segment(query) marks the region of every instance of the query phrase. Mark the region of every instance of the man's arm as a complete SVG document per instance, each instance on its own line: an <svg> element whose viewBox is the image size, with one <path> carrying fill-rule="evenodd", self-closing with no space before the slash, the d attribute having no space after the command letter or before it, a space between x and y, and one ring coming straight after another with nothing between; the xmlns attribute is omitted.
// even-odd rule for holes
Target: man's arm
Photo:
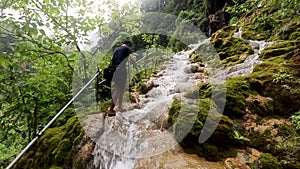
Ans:
<svg viewBox="0 0 300 169"><path fill-rule="evenodd" d="M130 53L129 57L133 65L137 72L138 72L138 67L135 59L132 53L131 55Z"/></svg>

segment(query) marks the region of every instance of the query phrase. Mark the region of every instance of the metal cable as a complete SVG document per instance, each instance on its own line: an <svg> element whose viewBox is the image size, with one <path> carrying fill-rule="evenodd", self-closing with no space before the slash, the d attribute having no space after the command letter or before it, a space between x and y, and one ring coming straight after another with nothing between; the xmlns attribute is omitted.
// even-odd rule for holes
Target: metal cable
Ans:
<svg viewBox="0 0 300 169"><path fill-rule="evenodd" d="M39 133L38 134L21 152L6 168L6 169L10 169L25 153L37 140L39 137L43 135L43 134L55 121L64 111L81 93L99 74L101 72L97 72L84 87L82 87L80 91L64 106L56 115ZM98 83L100 84L106 81L105 79Z"/></svg>

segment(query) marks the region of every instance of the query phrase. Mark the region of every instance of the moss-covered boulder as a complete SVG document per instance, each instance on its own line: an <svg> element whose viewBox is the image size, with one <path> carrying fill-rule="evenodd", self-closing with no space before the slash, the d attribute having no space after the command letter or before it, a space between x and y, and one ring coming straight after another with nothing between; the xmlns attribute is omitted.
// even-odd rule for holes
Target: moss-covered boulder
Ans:
<svg viewBox="0 0 300 169"><path fill-rule="evenodd" d="M197 154L200 156L204 156L210 159L217 159L227 157L232 157L236 154L236 150L230 146L233 139L233 122L228 117L218 113L218 108L214 101L209 98L204 99L200 99L199 106L188 106L182 105L181 100L175 100L172 105L169 111L169 122L173 128L174 137L178 140L183 147L186 152L191 153ZM198 141L200 135L202 134L206 135L211 133L212 135L204 144L200 144ZM203 128L205 123L208 123L212 125L216 125L216 128L212 127ZM193 97L193 92L191 92L189 96ZM217 124L216 119L220 119ZM210 112L210 116L208 119L207 117ZM217 146L220 145L224 145L224 144L228 146ZM190 119L194 119L193 121ZM188 131L188 133L185 132Z"/></svg>
<svg viewBox="0 0 300 169"><path fill-rule="evenodd" d="M251 113L259 115L264 117L273 115L275 104L275 103L273 99L269 97L265 97L258 95L251 95L247 98L246 99L247 105L247 109L251 111Z"/></svg>
<svg viewBox="0 0 300 169"><path fill-rule="evenodd" d="M275 43L269 47L268 47L261 52L260 57L260 58L265 59L266 59L282 55L287 54L292 51L298 48L299 47L297 41L295 40L291 41L279 41Z"/></svg>
<svg viewBox="0 0 300 169"><path fill-rule="evenodd" d="M246 100L251 94L256 95L256 92L251 89L250 84L245 81L243 77L236 77L238 78L233 78L229 79L226 83L226 102L225 107L224 114L232 118L240 118L246 114L246 109L248 105Z"/></svg>
<svg viewBox="0 0 300 169"><path fill-rule="evenodd" d="M244 25L242 28L243 31L242 38L249 40L264 40L269 38L270 36L270 34L267 34L267 33L263 31L257 32L252 26L252 24L247 24L249 25Z"/></svg>
<svg viewBox="0 0 300 169"><path fill-rule="evenodd" d="M225 66L231 66L236 64L241 63L245 60L247 56L254 53L253 49L252 48L249 44L249 42L243 39L235 38L232 35L235 33L236 29L235 27L227 27L223 29L222 29L217 32L212 36L211 41L215 48L217 53L218 53L222 63Z"/></svg>
<svg viewBox="0 0 300 169"><path fill-rule="evenodd" d="M70 165L70 161L75 150L77 145L80 143L82 138L84 134L83 130L76 116L71 117L65 125L59 127L51 128L45 131L45 132L38 140L36 144L32 147L28 153L24 155L14 167L17 169L21 168L25 169L38 168L65 168Z"/></svg>
<svg viewBox="0 0 300 169"><path fill-rule="evenodd" d="M255 67L253 73L246 77L246 81L250 84L251 88L255 90L263 96L270 97L274 100L274 109L273 113L275 114L288 116L295 112L299 110L300 106L299 104L300 100L300 60L300 52L299 54L300 43L296 41L280 41L267 48L261 53L260 57L262 58L263 62Z"/></svg>
<svg viewBox="0 0 300 169"><path fill-rule="evenodd" d="M252 89L250 85L245 79L244 77L235 77L237 78L232 78L227 80L225 84L225 89L221 90L214 90L218 87L216 85L208 83L202 83L198 85L198 88L187 92L185 96L191 98L200 97L201 99L205 99L209 98L213 99L214 103L216 103L216 105L221 105L225 104L225 108L223 114L231 118L238 118L242 117L246 114L246 110L250 105L249 96L254 95L252 96L257 96L257 92ZM211 92L213 91L214 93ZM221 96L223 97L218 97Z"/></svg>
<svg viewBox="0 0 300 169"><path fill-rule="evenodd" d="M282 169L281 163L279 162L277 158L272 156L271 154L267 153L262 153L259 157L260 168L267 169Z"/></svg>

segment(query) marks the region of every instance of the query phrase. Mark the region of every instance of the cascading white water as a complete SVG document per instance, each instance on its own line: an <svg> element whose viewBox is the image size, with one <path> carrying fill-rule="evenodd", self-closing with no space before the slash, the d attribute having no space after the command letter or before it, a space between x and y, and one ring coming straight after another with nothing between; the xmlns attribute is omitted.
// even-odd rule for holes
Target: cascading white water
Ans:
<svg viewBox="0 0 300 169"><path fill-rule="evenodd" d="M116 117L107 117L104 121L102 134L95 140L96 144L93 153L93 159L89 164L88 168L95 169L129 169L134 168L139 159L151 157L169 150L178 144L170 133L157 124L157 120L165 113L167 112L174 98L181 97L184 92L197 86L197 81L191 72L186 71L189 64L188 57L201 43L198 44L191 46L191 50L185 52L181 52L171 57L170 61L165 66L163 76L153 79L153 82L159 86L148 92L146 97L141 100L142 108L140 109L136 109L122 113L117 113Z"/></svg>

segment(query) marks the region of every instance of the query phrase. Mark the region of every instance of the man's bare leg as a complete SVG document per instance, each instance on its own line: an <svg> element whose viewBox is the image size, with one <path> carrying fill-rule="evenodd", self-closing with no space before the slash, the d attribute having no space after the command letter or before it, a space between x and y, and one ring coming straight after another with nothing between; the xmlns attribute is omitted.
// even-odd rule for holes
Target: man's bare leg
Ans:
<svg viewBox="0 0 300 169"><path fill-rule="evenodd" d="M110 109L108 113L109 114L115 114L114 108L115 106L115 104L118 100L120 93L120 89L119 88L115 88L114 92L113 92L111 104Z"/></svg>
<svg viewBox="0 0 300 169"><path fill-rule="evenodd" d="M122 106L124 92L124 89L120 89L118 99L118 104L119 106L118 107L120 111L123 109L123 104Z"/></svg>

